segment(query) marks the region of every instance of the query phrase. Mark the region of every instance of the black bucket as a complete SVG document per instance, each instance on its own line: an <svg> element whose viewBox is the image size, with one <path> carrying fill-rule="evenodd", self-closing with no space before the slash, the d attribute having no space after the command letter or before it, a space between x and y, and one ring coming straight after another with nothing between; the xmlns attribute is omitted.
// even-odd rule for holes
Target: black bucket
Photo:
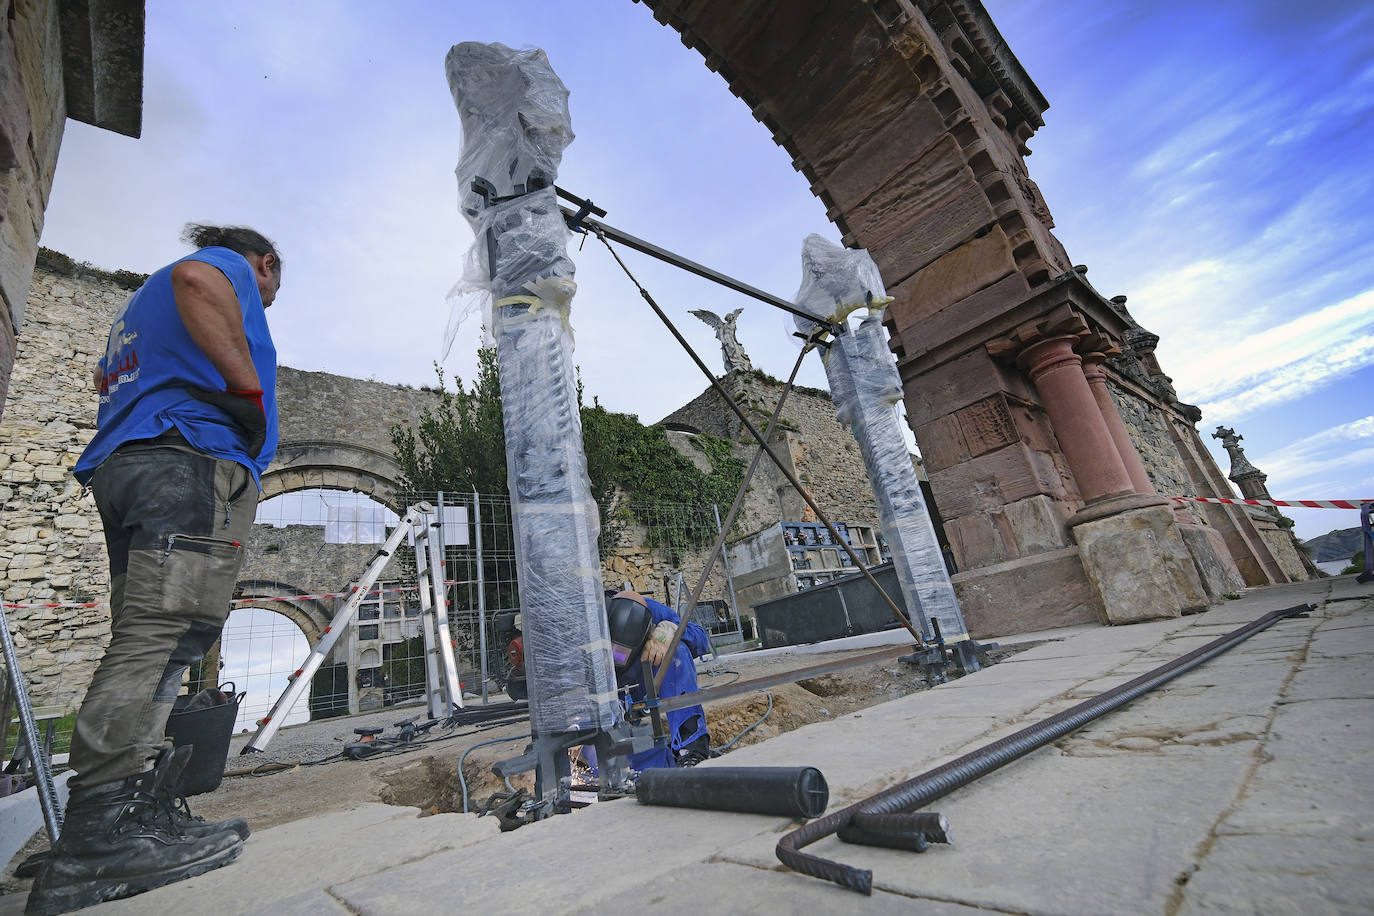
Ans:
<svg viewBox="0 0 1374 916"><path fill-rule="evenodd" d="M235 685L231 682L219 686L219 690L207 689L195 695L178 695L164 731L176 747L192 745L192 753L176 787L177 791L187 796L211 792L219 786L227 760L235 721L245 693L235 693Z"/></svg>

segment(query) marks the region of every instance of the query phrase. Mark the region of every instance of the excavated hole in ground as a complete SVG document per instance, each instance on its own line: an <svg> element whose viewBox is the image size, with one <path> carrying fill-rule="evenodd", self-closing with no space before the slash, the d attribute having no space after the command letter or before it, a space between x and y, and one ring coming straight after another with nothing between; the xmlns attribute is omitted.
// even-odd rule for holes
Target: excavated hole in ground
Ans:
<svg viewBox="0 0 1374 916"><path fill-rule="evenodd" d="M713 748L727 745L753 726L731 749L756 744L804 726L845 716L928 688L918 668L892 659L767 688L773 708L764 690L704 704ZM460 754L428 757L378 775L384 784L379 799L389 804L413 806L428 814L462 811L463 794L457 774L457 758ZM508 793L508 785L491 771L493 764L521 753L526 745L519 739L470 751L462 764L470 812L481 811L494 793ZM790 656L781 665L774 659L721 659L702 666L702 689L734 683L732 672L739 672L739 679L751 679L777 673L789 667L805 667L820 663L815 657ZM987 652L987 663L994 664L1041 643L1028 642ZM510 777L510 788L533 790L533 773Z"/></svg>
<svg viewBox="0 0 1374 916"><path fill-rule="evenodd" d="M283 730L266 753L241 759L232 752L226 769L242 768L245 760L262 765L256 775L227 776L216 791L189 799L195 813L213 821L241 815L257 830L375 802L418 809L421 815L463 811L463 793L458 780L458 762L467 751L463 766L470 811L479 811L493 793L508 791L505 783L491 771L494 763L521 754L528 740L528 723L464 730L463 734L432 733L438 740L422 749L364 760L336 759L346 742L358 740L352 729L358 725L384 726L390 736L398 719L424 719L420 709L395 708L362 717L325 720ZM746 747L809 724L833 719L928 688L918 669L893 659L768 688L773 698L773 712L734 746ZM875 651L866 649L824 654L725 657L702 665L701 685L704 690ZM705 704L714 747L725 745L764 716L769 701L762 691ZM26 893L31 881L14 877L13 870L27 855L48 848L46 834L40 830L0 873L0 893ZM988 661L993 664L1042 642L1029 642L990 651ZM533 773L511 777L511 786L533 788ZM476 744L497 738L510 740L468 751ZM299 766L329 757L323 765ZM294 741L297 727L306 739Z"/></svg>

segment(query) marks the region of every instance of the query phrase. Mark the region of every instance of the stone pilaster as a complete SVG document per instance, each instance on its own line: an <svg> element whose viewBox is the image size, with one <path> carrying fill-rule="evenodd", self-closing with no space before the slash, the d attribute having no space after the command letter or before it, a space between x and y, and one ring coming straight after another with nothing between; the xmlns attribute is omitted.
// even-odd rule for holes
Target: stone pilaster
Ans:
<svg viewBox="0 0 1374 916"><path fill-rule="evenodd" d="M1094 336L1087 323L1071 309L1061 307L1045 321L1023 327L990 347L1023 368L1038 392L1085 504L1067 523L1079 548L1082 567L1100 598L1108 623L1123 623L1176 616L1207 607L1208 596L1169 502L1156 495L1142 464L1133 478L1122 452L1141 462L1106 388L1101 352L1086 361L1074 351L1075 345Z"/></svg>

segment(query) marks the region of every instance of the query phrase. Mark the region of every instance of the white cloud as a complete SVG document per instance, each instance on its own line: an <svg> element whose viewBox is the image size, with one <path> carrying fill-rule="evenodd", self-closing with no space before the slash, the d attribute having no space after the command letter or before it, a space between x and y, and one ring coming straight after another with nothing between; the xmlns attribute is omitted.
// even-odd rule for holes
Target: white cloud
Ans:
<svg viewBox="0 0 1374 916"><path fill-rule="evenodd" d="M1177 377L1180 390L1200 394L1204 413L1233 420L1262 408L1292 401L1350 373L1374 363L1374 288L1357 296L1215 349L1204 361L1183 366Z"/></svg>
<svg viewBox="0 0 1374 916"><path fill-rule="evenodd" d="M1374 414L1334 426L1305 437L1275 451L1255 459L1254 463L1275 480L1298 483L1319 477L1346 481L1349 485L1363 483L1374 468ZM1361 494L1343 491L1327 495L1317 494L1304 498L1359 498Z"/></svg>

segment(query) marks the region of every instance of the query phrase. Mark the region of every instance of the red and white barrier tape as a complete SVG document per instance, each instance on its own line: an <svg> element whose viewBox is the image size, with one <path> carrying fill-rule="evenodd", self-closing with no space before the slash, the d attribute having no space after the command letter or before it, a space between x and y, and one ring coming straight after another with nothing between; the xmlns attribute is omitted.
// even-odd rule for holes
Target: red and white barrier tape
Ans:
<svg viewBox="0 0 1374 916"><path fill-rule="evenodd" d="M265 602L276 602L313 599L333 599L350 597L356 589L343 593L332 593L286 596L264 596L231 600L231 606L250 606ZM90 608L108 606L108 601L93 602L14 603L6 602L1 606L8 609ZM391 594L417 591L419 586L401 586L380 590L381 594ZM445 585L473 584L476 580L446 580ZM369 589L369 595L379 594L378 588Z"/></svg>
<svg viewBox="0 0 1374 916"><path fill-rule="evenodd" d="M1222 498L1183 496L1169 496L1171 500L1223 504L1287 507L1350 509L1359 510L1362 504L1374 503L1374 499L1340 500L1269 500Z"/></svg>

